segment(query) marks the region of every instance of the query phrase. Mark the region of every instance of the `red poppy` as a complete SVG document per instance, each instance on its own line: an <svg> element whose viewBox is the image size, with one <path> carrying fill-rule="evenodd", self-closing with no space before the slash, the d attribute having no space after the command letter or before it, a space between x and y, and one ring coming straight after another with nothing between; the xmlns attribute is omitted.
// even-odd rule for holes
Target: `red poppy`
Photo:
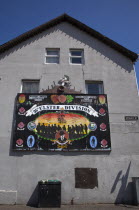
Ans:
<svg viewBox="0 0 139 210"><path fill-rule="evenodd" d="M105 130L106 128L106 124L104 123L103 122L100 126L101 131L102 130Z"/></svg>
<svg viewBox="0 0 139 210"><path fill-rule="evenodd" d="M101 145L105 147L108 143L107 140L103 139L101 142Z"/></svg>
<svg viewBox="0 0 139 210"><path fill-rule="evenodd" d="M21 146L23 144L23 140L21 139L19 139L16 141L17 145Z"/></svg>

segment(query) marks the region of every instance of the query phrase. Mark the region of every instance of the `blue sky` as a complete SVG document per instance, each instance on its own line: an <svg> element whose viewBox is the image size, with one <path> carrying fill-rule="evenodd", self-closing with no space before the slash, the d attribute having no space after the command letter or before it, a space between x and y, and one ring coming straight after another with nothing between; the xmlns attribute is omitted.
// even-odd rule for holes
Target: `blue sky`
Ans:
<svg viewBox="0 0 139 210"><path fill-rule="evenodd" d="M68 13L67 14L91 27L109 38L117 42L130 50L139 54L139 0L72 0L68 1L64 0L52 0L54 1L46 0L0 0L0 45L31 29L48 21L64 13ZM139 85L139 60L135 65L138 83Z"/></svg>

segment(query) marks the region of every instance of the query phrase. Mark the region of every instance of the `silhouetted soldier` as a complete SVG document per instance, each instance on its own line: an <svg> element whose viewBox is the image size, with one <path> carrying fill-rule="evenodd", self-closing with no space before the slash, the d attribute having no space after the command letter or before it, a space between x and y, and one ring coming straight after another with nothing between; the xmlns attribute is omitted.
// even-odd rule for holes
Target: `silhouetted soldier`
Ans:
<svg viewBox="0 0 139 210"><path fill-rule="evenodd" d="M54 133L55 132L55 128L53 124L51 126L51 133Z"/></svg>
<svg viewBox="0 0 139 210"><path fill-rule="evenodd" d="M58 125L58 131L62 130L61 129L60 125Z"/></svg>
<svg viewBox="0 0 139 210"><path fill-rule="evenodd" d="M48 134L48 126L45 126L45 133L47 137Z"/></svg>
<svg viewBox="0 0 139 210"><path fill-rule="evenodd" d="M71 131L71 135L73 139L75 135L75 128L72 124Z"/></svg>
<svg viewBox="0 0 139 210"><path fill-rule="evenodd" d="M43 122L43 125L41 127L42 133L45 134L45 126Z"/></svg>
<svg viewBox="0 0 139 210"><path fill-rule="evenodd" d="M66 126L64 124L63 129L64 130L66 131Z"/></svg>
<svg viewBox="0 0 139 210"><path fill-rule="evenodd" d="M37 128L38 133L40 134L40 131L41 127L40 123L38 123Z"/></svg>
<svg viewBox="0 0 139 210"><path fill-rule="evenodd" d="M50 128L50 123L47 128L48 130L48 138L50 135L50 131L51 133Z"/></svg>
<svg viewBox="0 0 139 210"><path fill-rule="evenodd" d="M78 127L76 123L75 128L77 135L79 135L80 131L79 125Z"/></svg>
<svg viewBox="0 0 139 210"><path fill-rule="evenodd" d="M80 124L80 134L84 134L83 131L83 126L84 125Z"/></svg>
<svg viewBox="0 0 139 210"><path fill-rule="evenodd" d="M68 133L72 132L71 131L71 128L69 124L68 126Z"/></svg>
<svg viewBox="0 0 139 210"><path fill-rule="evenodd" d="M57 127L55 123L54 125L54 131L56 134L57 131Z"/></svg>
<svg viewBox="0 0 139 210"><path fill-rule="evenodd" d="M71 128L69 124L67 130L69 134L69 138L71 138Z"/></svg>
<svg viewBox="0 0 139 210"><path fill-rule="evenodd" d="M87 134L88 128L86 124L84 124L84 129L86 134Z"/></svg>

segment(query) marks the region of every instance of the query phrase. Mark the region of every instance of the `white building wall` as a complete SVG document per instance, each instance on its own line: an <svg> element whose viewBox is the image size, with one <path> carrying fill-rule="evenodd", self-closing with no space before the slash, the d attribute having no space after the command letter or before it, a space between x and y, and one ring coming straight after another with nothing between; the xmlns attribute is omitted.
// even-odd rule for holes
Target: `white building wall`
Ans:
<svg viewBox="0 0 139 210"><path fill-rule="evenodd" d="M132 177L138 176L139 172L139 121L128 122L123 118L128 115L138 116L139 112L139 103L136 84L135 75L133 68L133 63L126 57L115 50L69 24L64 22L20 44L4 53L0 57L0 114L1 118L0 135L0 167L0 191L4 190L3 197L3 203L7 202L7 192L13 203L13 201L19 204L25 204L29 201L33 203L38 202L35 199L37 192L36 186L38 181L42 179L58 179L62 181L62 203L70 203L72 199L74 203L78 204L85 203L113 203L118 199L121 201L132 202L132 196L130 184ZM85 94L85 80L96 80L104 82L104 90L107 95L109 108L112 150L110 153L96 152L78 152L80 153L72 152L67 153L57 152L52 153L44 152L14 152L10 149L12 142L12 129L14 102L17 93L20 92L22 79L40 79L40 90L50 88L53 82L56 82L65 74L69 76L73 87L78 91L80 90ZM75 188L75 179L74 168L78 167L93 168L98 168L98 188L92 189L79 189ZM69 64L69 48L79 48L84 49L85 65L73 65ZM45 48L60 48L60 64L44 64L45 54ZM129 174L125 173L130 165ZM120 178L116 181L117 174Z"/></svg>

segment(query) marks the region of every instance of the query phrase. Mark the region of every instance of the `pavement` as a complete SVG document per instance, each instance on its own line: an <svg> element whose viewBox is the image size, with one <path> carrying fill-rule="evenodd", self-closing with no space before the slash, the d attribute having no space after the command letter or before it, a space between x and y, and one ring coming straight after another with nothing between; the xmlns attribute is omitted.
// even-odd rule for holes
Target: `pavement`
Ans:
<svg viewBox="0 0 139 210"><path fill-rule="evenodd" d="M41 210L46 210L44 209L49 210L85 210L83 209L88 210L114 210L112 209L117 210L135 210L139 209L139 206L122 205L122 204L117 205L111 204L91 204L93 205L87 204L89 205L62 205L61 208L41 208L33 207L22 205L0 205L0 210L32 210L36 209Z"/></svg>

